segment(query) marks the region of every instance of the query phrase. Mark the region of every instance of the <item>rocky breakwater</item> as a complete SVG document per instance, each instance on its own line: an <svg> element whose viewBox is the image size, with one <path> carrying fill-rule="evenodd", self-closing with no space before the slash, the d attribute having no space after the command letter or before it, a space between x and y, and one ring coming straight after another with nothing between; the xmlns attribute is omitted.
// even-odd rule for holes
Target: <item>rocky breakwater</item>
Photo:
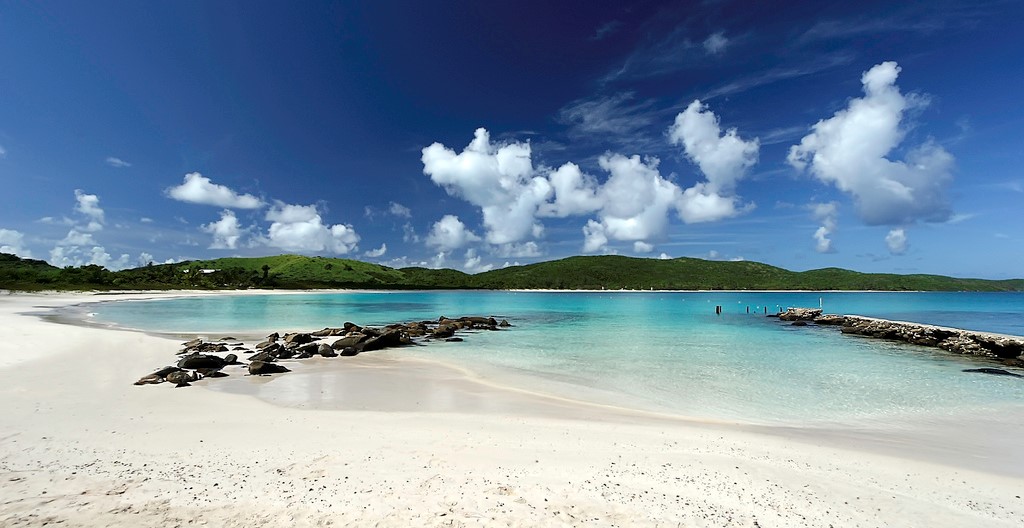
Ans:
<svg viewBox="0 0 1024 528"><path fill-rule="evenodd" d="M264 340L250 347L233 337L225 337L212 341L199 338L183 343L176 365L163 367L139 379L135 385L170 383L180 388L200 379L229 376L226 370L236 370L246 375L267 375L291 372L285 363L318 357L326 358L349 357L366 352L425 343L436 340L460 343L464 339L455 335L460 332L484 330L489 331L501 330L513 326L506 320L499 321L492 317L462 317L454 319L442 316L436 320L393 324L382 327L363 327L348 321L336 329L330 327L310 332L272 333ZM239 361L239 355L247 355L246 362Z"/></svg>
<svg viewBox="0 0 1024 528"><path fill-rule="evenodd" d="M796 325L806 326L810 323L823 326L838 326L843 334L905 342L923 346L940 348L949 352L998 360L1009 366L1024 366L1024 337L973 331L953 328L851 315L823 314L821 309L803 308L790 308L776 315L781 321L789 321Z"/></svg>

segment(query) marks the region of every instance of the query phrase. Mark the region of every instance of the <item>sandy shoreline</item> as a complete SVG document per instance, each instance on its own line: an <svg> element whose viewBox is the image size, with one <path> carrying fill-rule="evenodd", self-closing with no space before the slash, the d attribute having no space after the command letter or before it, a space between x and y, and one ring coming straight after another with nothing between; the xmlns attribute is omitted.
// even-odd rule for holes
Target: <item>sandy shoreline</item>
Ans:
<svg viewBox="0 0 1024 528"><path fill-rule="evenodd" d="M170 363L179 341L141 333L57 324L20 313L89 301L164 295L147 293L108 295L73 294L0 296L0 325L8 331L0 345L0 390L5 410L0 419L0 526L34 526L57 522L73 526L171 526L202 522L216 526L424 525L765 526L1016 526L1024 512L1023 479L836 447L843 442L759 434L738 427L636 418L482 387L432 366L388 357L358 357L345 386L354 403L351 410L314 410L270 404L248 395L215 390L131 386L132 381L150 369ZM247 380L267 384L289 380L283 377ZM316 394L307 384L297 394ZM336 390L327 382L318 390Z"/></svg>

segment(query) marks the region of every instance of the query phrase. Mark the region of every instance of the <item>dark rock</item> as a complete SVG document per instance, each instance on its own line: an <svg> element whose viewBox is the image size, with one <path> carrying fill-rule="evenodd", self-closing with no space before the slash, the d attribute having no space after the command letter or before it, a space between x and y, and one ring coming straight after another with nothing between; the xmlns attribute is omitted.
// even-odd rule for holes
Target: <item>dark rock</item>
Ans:
<svg viewBox="0 0 1024 528"><path fill-rule="evenodd" d="M447 342L462 342L464 341L463 338L457 337L451 337L453 338L448 338L444 340Z"/></svg>
<svg viewBox="0 0 1024 528"><path fill-rule="evenodd" d="M787 308L787 310L779 315L779 319L786 321L808 321L813 320L822 314L823 309L805 308Z"/></svg>
<svg viewBox="0 0 1024 528"><path fill-rule="evenodd" d="M802 320L798 320L791 323L791 326L808 326L807 322Z"/></svg>
<svg viewBox="0 0 1024 528"><path fill-rule="evenodd" d="M318 331L312 332L310 335L314 337L326 337L338 335L345 330L336 328L329 328L329 327Z"/></svg>
<svg viewBox="0 0 1024 528"><path fill-rule="evenodd" d="M184 369L215 368L221 368L226 365L225 360L217 356L194 353L184 357L177 363L177 367Z"/></svg>
<svg viewBox="0 0 1024 528"><path fill-rule="evenodd" d="M267 336L267 341L274 342L278 341L280 339L280 335L277 331Z"/></svg>
<svg viewBox="0 0 1024 528"><path fill-rule="evenodd" d="M486 326L497 326L497 322L494 318L490 317L479 317L476 316L472 317L463 317L458 320L464 322L468 322L473 325Z"/></svg>
<svg viewBox="0 0 1024 528"><path fill-rule="evenodd" d="M293 343L299 345L311 342L312 338L310 334L306 333L294 333L288 334L283 338L286 343Z"/></svg>
<svg viewBox="0 0 1024 528"><path fill-rule="evenodd" d="M994 375L1005 376L1020 378L1024 377L1024 375L1019 374L1007 371L1003 369L993 368L975 368L973 369L964 369L963 372L982 373Z"/></svg>
<svg viewBox="0 0 1024 528"><path fill-rule="evenodd" d="M238 356L234 354L228 354L224 357L224 361L226 365L233 365L238 364Z"/></svg>
<svg viewBox="0 0 1024 528"><path fill-rule="evenodd" d="M513 326L507 321L508 320L503 319L497 326L505 328Z"/></svg>
<svg viewBox="0 0 1024 528"><path fill-rule="evenodd" d="M202 344L203 344L203 340L199 338L198 338L182 343L182 346L186 348L191 348L196 347Z"/></svg>
<svg viewBox="0 0 1024 528"><path fill-rule="evenodd" d="M233 351L249 351L243 346L236 346L231 349Z"/></svg>
<svg viewBox="0 0 1024 528"><path fill-rule="evenodd" d="M266 375L278 373L290 372L290 369L282 365L260 361L254 361L249 364L248 368L250 375Z"/></svg>
<svg viewBox="0 0 1024 528"><path fill-rule="evenodd" d="M813 319L814 323L820 325L840 325L844 324L846 319L844 316L833 314L823 314Z"/></svg>
<svg viewBox="0 0 1024 528"><path fill-rule="evenodd" d="M326 358L335 357L338 355L331 346L323 343L318 345L317 353L321 356Z"/></svg>
<svg viewBox="0 0 1024 528"><path fill-rule="evenodd" d="M339 353L340 356L345 356L347 357L356 355L360 352L354 347L344 347Z"/></svg>
<svg viewBox="0 0 1024 528"><path fill-rule="evenodd" d="M169 382L175 384L175 387L182 387L189 386L191 381L196 381L195 377L191 376L186 372L182 370L178 370L168 374L165 379Z"/></svg>
<svg viewBox="0 0 1024 528"><path fill-rule="evenodd" d="M279 359L289 359L294 357L297 353L295 348L283 347L277 351L274 355Z"/></svg>
<svg viewBox="0 0 1024 528"><path fill-rule="evenodd" d="M349 322L345 322L343 325L343 329L345 333L359 332L363 329L361 327L353 323Z"/></svg>
<svg viewBox="0 0 1024 528"><path fill-rule="evenodd" d="M331 346L334 350L341 350L350 347L354 347L361 342L369 338L370 337L363 334L353 334L335 341Z"/></svg>
<svg viewBox="0 0 1024 528"><path fill-rule="evenodd" d="M457 326L453 324L441 324L435 329L431 335L435 338L439 339L448 338L453 336L457 328Z"/></svg>
<svg viewBox="0 0 1024 528"><path fill-rule="evenodd" d="M238 339L234 337L222 337L217 341L226 342L233 342L238 341Z"/></svg>
<svg viewBox="0 0 1024 528"><path fill-rule="evenodd" d="M276 360L276 358L270 351L264 350L253 355L248 358L249 361L253 361L272 362Z"/></svg>
<svg viewBox="0 0 1024 528"><path fill-rule="evenodd" d="M167 375L173 372L177 372L182 370L181 368L173 366L167 366L153 373L139 379L134 385L155 384L164 382Z"/></svg>
<svg viewBox="0 0 1024 528"><path fill-rule="evenodd" d="M197 374L201 375L204 378L210 378L227 377L228 375L220 371L220 369L206 368L201 368L196 370Z"/></svg>

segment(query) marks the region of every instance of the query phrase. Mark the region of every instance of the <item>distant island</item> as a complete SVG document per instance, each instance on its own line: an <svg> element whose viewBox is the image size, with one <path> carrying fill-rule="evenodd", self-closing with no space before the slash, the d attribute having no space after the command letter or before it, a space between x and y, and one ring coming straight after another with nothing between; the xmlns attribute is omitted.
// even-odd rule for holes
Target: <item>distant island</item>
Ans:
<svg viewBox="0 0 1024 528"><path fill-rule="evenodd" d="M112 271L96 265L59 268L40 260L24 259L0 252L0 289L30 291L53 290L117 290L236 289L259 288L292 289L555 289L578 290L807 290L960 291L1024 291L1024 279L990 280L919 274L912 275L864 273L837 268L828 268L798 272L752 261L713 261L684 257L666 260L617 256L579 256L494 270L473 275L450 269L431 269L419 267L395 268L349 259L294 255L188 261L171 264L152 264L138 268Z"/></svg>

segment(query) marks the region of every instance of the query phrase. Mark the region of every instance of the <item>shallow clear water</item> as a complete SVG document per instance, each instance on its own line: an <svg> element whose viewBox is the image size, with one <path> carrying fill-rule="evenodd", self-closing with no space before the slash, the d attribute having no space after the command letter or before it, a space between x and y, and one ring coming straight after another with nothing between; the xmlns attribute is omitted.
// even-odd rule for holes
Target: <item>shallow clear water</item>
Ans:
<svg viewBox="0 0 1024 528"><path fill-rule="evenodd" d="M439 343L403 350L407 354L441 359L467 367L488 379L557 395L650 410L765 423L850 422L929 416L939 418L1024 405L1024 379L962 373L977 362L931 349L841 335L836 328L792 327L762 315L789 306L823 306L827 312L864 315L1020 335L1024 334L1024 294L931 293L611 292L607 293L495 292L355 292L349 293L201 297L150 301L113 302L90 306L95 321L151 331L220 334L319 329L349 321L368 325L466 315L492 315L517 325L509 331L472 333L464 343ZM722 315L714 314L717 304L723 307Z"/></svg>

